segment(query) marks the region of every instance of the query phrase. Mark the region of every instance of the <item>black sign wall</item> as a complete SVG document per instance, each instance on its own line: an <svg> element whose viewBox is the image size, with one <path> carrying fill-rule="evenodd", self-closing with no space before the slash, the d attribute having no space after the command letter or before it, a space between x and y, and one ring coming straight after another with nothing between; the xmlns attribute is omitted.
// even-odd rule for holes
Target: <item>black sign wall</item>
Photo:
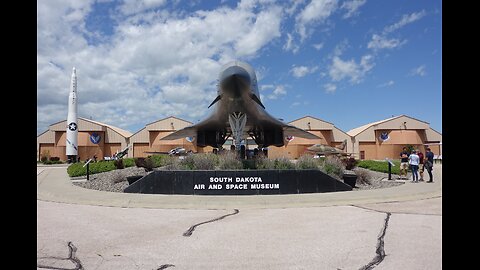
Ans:
<svg viewBox="0 0 480 270"><path fill-rule="evenodd" d="M347 191L352 189L350 186L318 170L245 170L243 171L155 171L138 180L124 190L127 193L170 194L213 195L253 195L276 194L291 194L324 192Z"/></svg>

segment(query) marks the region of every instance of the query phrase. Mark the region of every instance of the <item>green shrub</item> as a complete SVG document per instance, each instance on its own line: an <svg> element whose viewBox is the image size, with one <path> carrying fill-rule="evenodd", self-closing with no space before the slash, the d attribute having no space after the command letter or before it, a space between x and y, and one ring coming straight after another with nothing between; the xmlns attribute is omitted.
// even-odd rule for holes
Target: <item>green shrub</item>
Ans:
<svg viewBox="0 0 480 270"><path fill-rule="evenodd" d="M274 161L263 156L259 156L256 160L256 168L262 170L275 169L275 163Z"/></svg>
<svg viewBox="0 0 480 270"><path fill-rule="evenodd" d="M114 160L114 164L117 170L118 169L124 169L125 167L123 161L123 159L117 159L119 160Z"/></svg>
<svg viewBox="0 0 480 270"><path fill-rule="evenodd" d="M240 170L244 168L242 161L238 159L237 153L232 151L227 151L223 153L222 153L219 160L219 165L220 169L225 170Z"/></svg>
<svg viewBox="0 0 480 270"><path fill-rule="evenodd" d="M183 159L180 162L180 167L186 170L194 170L195 168L195 163L194 156L196 155L190 155L188 156L187 156Z"/></svg>
<svg viewBox="0 0 480 270"><path fill-rule="evenodd" d="M135 166L134 158L126 158L124 160L123 158L123 162L125 167L126 168Z"/></svg>
<svg viewBox="0 0 480 270"><path fill-rule="evenodd" d="M186 170L185 166L182 165L179 159L173 158L171 161L171 163L165 166L164 169L165 170Z"/></svg>
<svg viewBox="0 0 480 270"><path fill-rule="evenodd" d="M63 162L59 160L47 160L41 163L48 165L55 164L63 164Z"/></svg>
<svg viewBox="0 0 480 270"><path fill-rule="evenodd" d="M153 167L155 168L164 166L168 165L172 163L174 158L169 156L170 155L163 154L159 154L157 155L153 155L148 157L153 163Z"/></svg>
<svg viewBox="0 0 480 270"><path fill-rule="evenodd" d="M50 157L50 161L60 161L60 158L58 157Z"/></svg>
<svg viewBox="0 0 480 270"><path fill-rule="evenodd" d="M360 184L369 185L371 184L371 177L372 179L371 173L367 170L360 169L356 168L354 171L357 176L357 178L356 183Z"/></svg>
<svg viewBox="0 0 480 270"><path fill-rule="evenodd" d="M241 161L243 165L243 169L249 170L253 170L257 169L256 164L256 160L252 159L248 159L246 160L241 160Z"/></svg>
<svg viewBox="0 0 480 270"><path fill-rule="evenodd" d="M217 155L209 153L200 153L202 154L189 155L184 158L180 163L185 169L190 170L214 170L218 159Z"/></svg>
<svg viewBox="0 0 480 270"><path fill-rule="evenodd" d="M150 158L146 158L140 157L139 158L135 158L135 165L138 167L142 167L147 171L152 171L153 169L153 162Z"/></svg>
<svg viewBox="0 0 480 270"><path fill-rule="evenodd" d="M114 161L105 161L103 162L92 162L89 164L89 168L90 174L92 174L115 170L115 168ZM86 175L86 167L88 166L82 167L86 163L82 162L77 162L79 163L74 163L69 166L67 170L68 175L71 177L81 176Z"/></svg>
<svg viewBox="0 0 480 270"><path fill-rule="evenodd" d="M351 157L346 157L348 158L343 158L342 161L344 165L346 170L351 170L356 167L358 162L355 158Z"/></svg>
<svg viewBox="0 0 480 270"><path fill-rule="evenodd" d="M284 157L279 157L281 158L276 158L274 161L274 167L275 169L284 170L291 169L295 169L295 164L292 163L288 158Z"/></svg>
<svg viewBox="0 0 480 270"><path fill-rule="evenodd" d="M312 156L310 155L304 155L300 157L299 157L296 164L296 168L299 169L318 169L319 165L319 161Z"/></svg>
<svg viewBox="0 0 480 270"><path fill-rule="evenodd" d="M342 161L337 157L335 156L329 156L324 160L322 165L320 167L321 170L327 174L331 176L338 177L336 178L342 179L345 168Z"/></svg>
<svg viewBox="0 0 480 270"><path fill-rule="evenodd" d="M381 172L388 173L388 162L386 161L363 160L362 160L360 160L356 166L374 171L376 171ZM393 160L393 162L396 166L392 166L392 174L399 174L400 161L398 160Z"/></svg>

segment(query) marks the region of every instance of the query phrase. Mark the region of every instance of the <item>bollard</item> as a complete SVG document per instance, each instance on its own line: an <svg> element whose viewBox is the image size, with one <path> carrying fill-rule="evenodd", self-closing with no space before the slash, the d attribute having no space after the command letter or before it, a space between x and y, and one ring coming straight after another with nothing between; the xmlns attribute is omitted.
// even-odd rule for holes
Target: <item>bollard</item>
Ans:
<svg viewBox="0 0 480 270"><path fill-rule="evenodd" d="M87 170L87 180L89 180L89 163L93 160L91 159L87 160L87 162L82 166L85 167L86 166L87 167L86 172Z"/></svg>
<svg viewBox="0 0 480 270"><path fill-rule="evenodd" d="M392 166L395 166L395 164L393 164L393 162L387 158L384 159L388 162L388 180L392 180L391 178L391 174Z"/></svg>
<svg viewBox="0 0 480 270"><path fill-rule="evenodd" d="M388 162L388 180L392 180L391 177L391 164L392 163Z"/></svg>

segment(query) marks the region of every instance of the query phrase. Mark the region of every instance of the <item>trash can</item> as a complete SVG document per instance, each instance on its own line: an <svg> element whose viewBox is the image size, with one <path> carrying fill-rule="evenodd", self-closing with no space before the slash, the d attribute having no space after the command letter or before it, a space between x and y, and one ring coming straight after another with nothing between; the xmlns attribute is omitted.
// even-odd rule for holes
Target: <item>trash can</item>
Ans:
<svg viewBox="0 0 480 270"><path fill-rule="evenodd" d="M354 188L356 184L357 176L354 171L345 171L343 175L343 179L345 183L349 185L353 188Z"/></svg>

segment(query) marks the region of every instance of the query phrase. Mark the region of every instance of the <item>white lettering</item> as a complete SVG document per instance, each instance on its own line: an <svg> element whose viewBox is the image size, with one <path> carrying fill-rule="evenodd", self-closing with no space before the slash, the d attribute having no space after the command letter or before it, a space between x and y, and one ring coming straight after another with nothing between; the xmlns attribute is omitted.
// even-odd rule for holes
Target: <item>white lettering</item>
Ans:
<svg viewBox="0 0 480 270"><path fill-rule="evenodd" d="M203 184L195 184L194 189L205 189L205 185Z"/></svg>
<svg viewBox="0 0 480 270"><path fill-rule="evenodd" d="M247 184L227 184L226 187L226 189L245 189L245 191L248 187Z"/></svg>
<svg viewBox="0 0 480 270"><path fill-rule="evenodd" d="M263 184L251 184L251 189L279 189L279 184L265 184L261 183Z"/></svg>
<svg viewBox="0 0 480 270"><path fill-rule="evenodd" d="M262 182L262 181L261 177L236 177L236 181L237 183L240 182Z"/></svg>
<svg viewBox="0 0 480 270"><path fill-rule="evenodd" d="M232 177L210 177L210 183L216 182L214 183L232 182Z"/></svg>
<svg viewBox="0 0 480 270"><path fill-rule="evenodd" d="M209 189L217 190L221 190L222 189L222 185L220 184L210 184L208 188Z"/></svg>

